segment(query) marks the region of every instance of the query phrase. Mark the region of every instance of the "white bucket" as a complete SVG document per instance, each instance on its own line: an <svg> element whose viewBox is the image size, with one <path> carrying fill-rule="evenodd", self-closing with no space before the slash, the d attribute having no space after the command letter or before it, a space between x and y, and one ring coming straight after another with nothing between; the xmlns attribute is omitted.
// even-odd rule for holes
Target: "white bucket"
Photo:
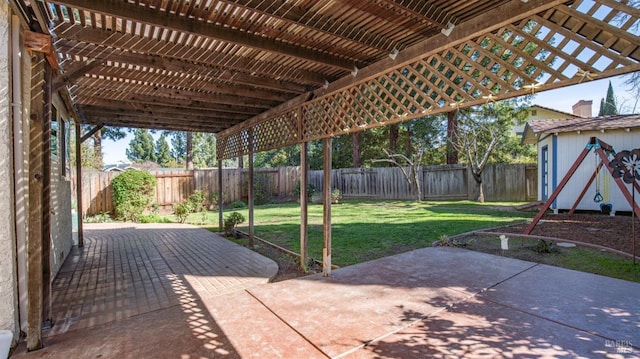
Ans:
<svg viewBox="0 0 640 359"><path fill-rule="evenodd" d="M8 358L9 352L11 345L13 337L13 333L11 331L7 330L0 330L0 359L4 359Z"/></svg>

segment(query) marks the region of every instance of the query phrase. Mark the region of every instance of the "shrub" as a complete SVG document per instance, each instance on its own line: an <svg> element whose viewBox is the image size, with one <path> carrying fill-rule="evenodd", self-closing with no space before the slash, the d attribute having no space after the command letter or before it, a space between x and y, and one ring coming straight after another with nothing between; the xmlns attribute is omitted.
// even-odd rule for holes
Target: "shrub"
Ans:
<svg viewBox="0 0 640 359"><path fill-rule="evenodd" d="M338 203L339 201L342 197L341 192L338 188L334 188L331 192L331 202L334 203Z"/></svg>
<svg viewBox="0 0 640 359"><path fill-rule="evenodd" d="M151 203L156 185L156 178L148 172L134 169L130 169L115 177L112 182L113 194L113 198L116 219L121 219L125 221L137 221L142 213Z"/></svg>
<svg viewBox="0 0 640 359"><path fill-rule="evenodd" d="M112 218L108 212L102 212L102 213L91 216L85 217L82 222L89 223L108 223L112 222Z"/></svg>
<svg viewBox="0 0 640 359"><path fill-rule="evenodd" d="M229 206L230 209L239 209L246 208L247 206L247 204L243 201L233 201Z"/></svg>
<svg viewBox="0 0 640 359"><path fill-rule="evenodd" d="M171 223L172 221L168 218L162 216L156 213L152 213L150 214L144 214L139 216L139 223Z"/></svg>
<svg viewBox="0 0 640 359"><path fill-rule="evenodd" d="M206 216L205 197L204 191L199 190L195 190L184 202L174 205L174 213L180 223L184 223L188 217L192 213L198 213L198 212L203 214L203 223Z"/></svg>
<svg viewBox="0 0 640 359"><path fill-rule="evenodd" d="M240 213L238 212L233 212L228 215L224 217L224 226L225 234L228 236L235 236L236 234L236 226L241 223L245 221L245 217Z"/></svg>

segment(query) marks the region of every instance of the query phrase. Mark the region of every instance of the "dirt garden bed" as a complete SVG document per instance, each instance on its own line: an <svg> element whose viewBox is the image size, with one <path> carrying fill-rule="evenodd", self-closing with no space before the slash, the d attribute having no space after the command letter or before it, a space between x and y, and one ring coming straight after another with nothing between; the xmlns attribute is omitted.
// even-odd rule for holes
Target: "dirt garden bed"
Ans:
<svg viewBox="0 0 640 359"><path fill-rule="evenodd" d="M617 250L630 254L632 253L632 225L631 216L625 215L617 215L613 217L608 215L596 214L574 214L571 216L564 214L546 214L531 233L531 235L560 238L570 240L599 245ZM499 228L500 229L494 231L522 234L528 225L528 223ZM640 255L640 221L635 217L636 247L636 255Z"/></svg>

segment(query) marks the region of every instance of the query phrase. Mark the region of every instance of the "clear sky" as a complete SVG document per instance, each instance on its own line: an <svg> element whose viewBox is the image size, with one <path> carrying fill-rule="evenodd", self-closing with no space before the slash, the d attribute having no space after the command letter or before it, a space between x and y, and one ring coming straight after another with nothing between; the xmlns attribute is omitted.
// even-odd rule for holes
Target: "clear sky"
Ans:
<svg viewBox="0 0 640 359"><path fill-rule="evenodd" d="M605 97L608 85L608 81L611 80L616 98L618 107L623 107L623 113L630 113L636 99L627 91L627 87L624 84L625 77L620 76L607 79L599 79L568 87L536 93L531 103L571 113L572 111L572 105L581 100L593 100L593 115L596 116L598 112L601 99ZM133 137L133 134L128 134L126 138L116 142L109 140L103 140L103 149L104 153L103 162L106 164L113 164L123 161L128 161L126 155L126 150ZM640 112L640 103L635 112ZM153 138L157 138L160 134L156 134Z"/></svg>

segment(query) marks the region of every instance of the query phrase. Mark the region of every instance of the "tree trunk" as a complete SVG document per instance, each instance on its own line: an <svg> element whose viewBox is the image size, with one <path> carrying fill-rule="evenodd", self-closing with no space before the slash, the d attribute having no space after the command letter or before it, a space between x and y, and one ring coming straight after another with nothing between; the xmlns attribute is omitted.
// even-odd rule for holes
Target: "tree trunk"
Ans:
<svg viewBox="0 0 640 359"><path fill-rule="evenodd" d="M412 152L411 139L411 130L407 129L406 136L406 153L407 157L410 157Z"/></svg>
<svg viewBox="0 0 640 359"><path fill-rule="evenodd" d="M361 136L362 132L356 132L352 133L352 152L353 164L353 168L361 168L362 166L361 151Z"/></svg>
<svg viewBox="0 0 640 359"><path fill-rule="evenodd" d="M484 203L485 199L484 197L483 186L482 182L481 173L472 172L472 175L477 186L477 195L475 199L476 201L480 203Z"/></svg>
<svg viewBox="0 0 640 359"><path fill-rule="evenodd" d="M397 144L399 135L399 126L396 124L391 124L389 128L389 147L392 152L396 152L397 148Z"/></svg>
<svg viewBox="0 0 640 359"><path fill-rule="evenodd" d="M458 131L457 111L452 111L448 112L447 127L447 132L446 155L446 164L458 164L458 152L457 148L453 144L457 137Z"/></svg>
<svg viewBox="0 0 640 359"><path fill-rule="evenodd" d="M100 170L104 167L103 161L102 148L101 144L102 136L102 130L100 130L93 136L94 142L94 152L95 164L98 170Z"/></svg>
<svg viewBox="0 0 640 359"><path fill-rule="evenodd" d="M243 167L244 169L244 160L243 156L239 156L238 159L238 168L242 169Z"/></svg>
<svg viewBox="0 0 640 359"><path fill-rule="evenodd" d="M416 196L415 201L419 203L419 201L420 203L422 198L421 189L419 178L419 164L414 163L412 166L414 191L415 191Z"/></svg>
<svg viewBox="0 0 640 359"><path fill-rule="evenodd" d="M186 132L186 169L188 170L192 170L194 169L193 156L193 133L191 132Z"/></svg>

